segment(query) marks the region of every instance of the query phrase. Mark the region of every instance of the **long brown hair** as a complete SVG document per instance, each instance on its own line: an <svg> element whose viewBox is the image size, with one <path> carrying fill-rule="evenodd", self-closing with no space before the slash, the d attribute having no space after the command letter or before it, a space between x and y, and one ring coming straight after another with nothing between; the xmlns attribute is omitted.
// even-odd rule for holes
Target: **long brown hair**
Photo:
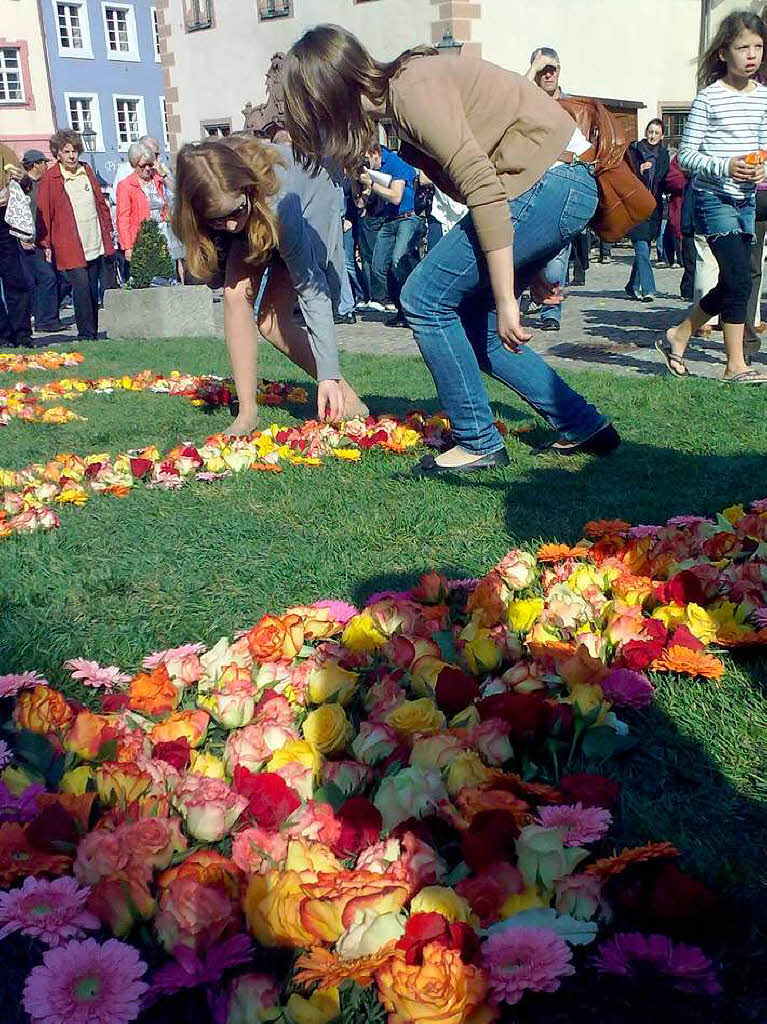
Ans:
<svg viewBox="0 0 767 1024"><path fill-rule="evenodd" d="M186 145L179 151L176 166L174 207L172 217L173 230L186 248L186 260L192 274L205 282L215 277L219 269L219 257L209 221L230 212L244 193L250 201L250 213L245 229L247 237L247 262L257 267L264 264L278 243L277 221L268 201L280 188L274 165L283 163L277 150L261 140L244 136L229 136Z"/></svg>
<svg viewBox="0 0 767 1024"><path fill-rule="evenodd" d="M727 72L727 66L720 56L720 51L727 49L743 30L751 31L761 37L767 51L767 32L764 21L759 15L746 11L735 11L724 18L709 46L699 61L698 74L698 90L702 89L722 78Z"/></svg>
<svg viewBox="0 0 767 1024"><path fill-rule="evenodd" d="M370 119L363 108L363 96L376 105L386 102L389 81L414 57L437 55L434 47L420 46L405 51L392 62L384 63L375 60L352 33L338 26L325 24L309 30L292 46L285 59L283 67L286 125L293 141L296 156L316 172L326 160L346 171L353 171L363 156L371 133Z"/></svg>

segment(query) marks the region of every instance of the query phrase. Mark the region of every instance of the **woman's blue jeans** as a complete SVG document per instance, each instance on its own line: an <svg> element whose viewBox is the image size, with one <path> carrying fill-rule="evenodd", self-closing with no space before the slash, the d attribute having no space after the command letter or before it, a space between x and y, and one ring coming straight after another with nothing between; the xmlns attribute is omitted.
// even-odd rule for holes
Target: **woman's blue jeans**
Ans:
<svg viewBox="0 0 767 1024"><path fill-rule="evenodd" d="M650 241L634 240L633 245L635 254L627 289L641 296L656 295L656 284L650 258Z"/></svg>
<svg viewBox="0 0 767 1024"><path fill-rule="evenodd" d="M505 348L498 335L496 314L486 259L481 250L470 213L444 237L411 274L401 294L403 310L435 382L442 407L450 417L455 442L470 452L486 454L504 448L503 438L496 427L482 376L482 370L509 386L567 440L577 440L589 435L608 421L567 384L526 344L514 353ZM529 191L509 203L515 234L513 245L516 290L519 295L541 269L582 230L595 213L598 190L586 166L575 164L552 167Z"/></svg>

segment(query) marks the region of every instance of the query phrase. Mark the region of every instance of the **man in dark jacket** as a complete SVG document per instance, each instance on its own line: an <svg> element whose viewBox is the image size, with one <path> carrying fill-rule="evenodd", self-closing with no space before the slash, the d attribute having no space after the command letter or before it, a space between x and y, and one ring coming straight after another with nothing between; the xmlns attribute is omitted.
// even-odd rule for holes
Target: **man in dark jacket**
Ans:
<svg viewBox="0 0 767 1024"><path fill-rule="evenodd" d="M9 197L9 184L11 180L19 181L24 177L16 156L7 146L0 145L0 282L2 286L2 296L0 300L0 345L14 347L32 347L32 328L30 316L31 304L31 291L22 268L19 243L4 218Z"/></svg>
<svg viewBox="0 0 767 1024"><path fill-rule="evenodd" d="M22 262L24 270L33 292L33 307L36 332L57 332L65 329L59 319L58 286L58 276L54 265L47 261L43 252L34 241L28 242L21 241L20 245ZM32 149L26 151L22 157L22 164L26 173L26 181L21 183L29 196L35 223L37 216L37 193L40 180L46 172L49 161L40 150Z"/></svg>

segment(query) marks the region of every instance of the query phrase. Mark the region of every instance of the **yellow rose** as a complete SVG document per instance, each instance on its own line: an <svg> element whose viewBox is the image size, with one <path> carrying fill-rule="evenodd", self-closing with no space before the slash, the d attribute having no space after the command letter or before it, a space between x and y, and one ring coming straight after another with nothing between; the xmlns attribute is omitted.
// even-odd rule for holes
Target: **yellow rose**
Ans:
<svg viewBox="0 0 767 1024"><path fill-rule="evenodd" d="M492 773L483 763L476 751L470 750L463 752L453 759L450 765L446 781L446 788L451 796L456 796L464 787L482 787L489 779Z"/></svg>
<svg viewBox="0 0 767 1024"><path fill-rule="evenodd" d="M419 733L429 734L437 732L445 728L446 724L445 716L438 708L432 699L425 697L410 701L405 701L386 715L385 721L400 735L404 737L410 737Z"/></svg>
<svg viewBox="0 0 767 1024"><path fill-rule="evenodd" d="M305 896L301 875L294 871L272 871L250 876L243 904L246 919L250 932L262 946L308 947L315 943L314 937L301 924L301 906Z"/></svg>
<svg viewBox="0 0 767 1024"><path fill-rule="evenodd" d="M477 920L473 914L469 903L466 899L460 896L452 888L434 885L425 887L412 899L410 909L411 915L417 913L438 913L451 923L461 922L477 926Z"/></svg>
<svg viewBox="0 0 767 1024"><path fill-rule="evenodd" d="M351 619L346 625L342 639L342 644L349 649L356 652L372 652L384 646L387 642L388 638L376 628L369 611L365 610Z"/></svg>
<svg viewBox="0 0 767 1024"><path fill-rule="evenodd" d="M448 767L452 759L461 753L464 747L458 738L449 734L441 734L420 738L413 743L409 764L425 768L438 768L442 769Z"/></svg>
<svg viewBox="0 0 767 1024"><path fill-rule="evenodd" d="M549 901L543 898L537 886L534 885L529 887L521 894L509 896L501 907L501 919L507 919L522 911L535 908L549 906Z"/></svg>
<svg viewBox="0 0 767 1024"><path fill-rule="evenodd" d="M287 1014L295 1024L327 1024L331 1021L340 1017L340 996L338 988L333 987L324 989L316 989L309 998L305 998L296 993L291 994L286 1005Z"/></svg>
<svg viewBox="0 0 767 1024"><path fill-rule="evenodd" d="M581 564L572 572L567 581L568 585L573 591L582 595L587 588L594 586L604 589L605 581L604 574L598 570L593 566Z"/></svg>
<svg viewBox="0 0 767 1024"><path fill-rule="evenodd" d="M717 622L713 615L700 606L694 603L686 605L686 622L692 634L702 642L707 645L716 640L718 631Z"/></svg>
<svg viewBox="0 0 767 1024"><path fill-rule="evenodd" d="M368 910L357 912L352 923L336 942L335 951L343 960L356 959L363 956L370 956L376 953L387 943L400 939L404 933L406 916L401 912L380 913Z"/></svg>
<svg viewBox="0 0 767 1024"><path fill-rule="evenodd" d="M474 727L480 723L480 716L476 706L473 704L468 707L454 716L449 722L450 729L459 729L457 728L469 729Z"/></svg>
<svg viewBox="0 0 767 1024"><path fill-rule="evenodd" d="M356 692L358 681L357 673L341 668L336 662L330 661L313 669L309 682L309 696L312 703L321 704L334 697L344 706L348 705Z"/></svg>
<svg viewBox="0 0 767 1024"><path fill-rule="evenodd" d="M524 633L528 632L543 610L544 602L542 598L518 599L509 603L507 620L510 627L517 632Z"/></svg>
<svg viewBox="0 0 767 1024"><path fill-rule="evenodd" d="M433 696L436 690L437 679L443 668L448 667L448 663L433 655L423 655L414 661L411 667L411 684L413 691L421 696Z"/></svg>
<svg viewBox="0 0 767 1024"><path fill-rule="evenodd" d="M310 713L303 723L302 730L305 739L314 746L323 754L328 755L341 752L347 745L353 735L353 729L347 718L343 708L340 704L330 703L323 705Z"/></svg>
<svg viewBox="0 0 767 1024"><path fill-rule="evenodd" d="M301 872L305 871L334 873L343 870L343 864L326 845L316 842L307 843L300 839L289 840L287 854L283 870Z"/></svg>
<svg viewBox="0 0 767 1024"><path fill-rule="evenodd" d="M600 685L593 683L575 683L569 687L569 701L573 706L577 707L581 715L585 716L604 701L604 695Z"/></svg>
<svg viewBox="0 0 767 1024"><path fill-rule="evenodd" d="M224 763L221 759L212 754L202 751L192 750L191 755L190 772L212 778L224 779L226 776L226 771Z"/></svg>
<svg viewBox="0 0 767 1024"><path fill-rule="evenodd" d="M684 605L672 604L656 608L652 613L652 617L661 620L666 627L671 630L685 622L685 615L686 609Z"/></svg>
<svg viewBox="0 0 767 1024"><path fill-rule="evenodd" d="M22 768L8 766L3 770L1 778L13 796L18 796L22 793L34 782L39 781L39 778L34 778Z"/></svg>
<svg viewBox="0 0 767 1024"><path fill-rule="evenodd" d="M284 744L280 750L275 751L266 768L267 772L274 772L291 764L297 764L306 769L311 769L314 779L318 779L321 770L322 758L318 750L310 743L305 740L290 740Z"/></svg>
<svg viewBox="0 0 767 1024"><path fill-rule="evenodd" d="M92 767L84 765L79 767L72 769L64 773L59 783L59 790L65 793L80 796L85 793L89 782L93 777Z"/></svg>
<svg viewBox="0 0 767 1024"><path fill-rule="evenodd" d="M477 621L472 619L462 631L460 637L465 643L462 653L470 671L476 675L494 670L501 663L502 651L500 647L495 641L489 629L478 625Z"/></svg>
<svg viewBox="0 0 767 1024"><path fill-rule="evenodd" d="M730 524L734 524L739 520L744 517L745 511L742 504L731 506L722 511L722 515Z"/></svg>

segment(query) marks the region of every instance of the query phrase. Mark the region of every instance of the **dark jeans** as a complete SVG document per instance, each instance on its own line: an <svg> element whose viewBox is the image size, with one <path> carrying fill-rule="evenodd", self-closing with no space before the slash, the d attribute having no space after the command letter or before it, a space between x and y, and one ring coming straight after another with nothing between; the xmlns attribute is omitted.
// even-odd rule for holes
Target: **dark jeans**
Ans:
<svg viewBox="0 0 767 1024"><path fill-rule="evenodd" d="M746 322L747 309L751 287L750 261L751 257L752 237L744 233L730 233L711 236L707 240L719 266L719 278L716 286L700 300L701 309L710 316L719 314L724 324L742 324Z"/></svg>
<svg viewBox="0 0 767 1024"><path fill-rule="evenodd" d="M680 297L690 302L694 300L694 288L696 257L696 251L694 235L683 235L682 240L682 264L684 269L680 285Z"/></svg>
<svg viewBox="0 0 767 1024"><path fill-rule="evenodd" d="M419 246L424 230L424 223L421 218L414 215L386 222L379 231L373 257L371 281L373 299L384 304L388 295L400 310L400 294L405 283L419 261Z"/></svg>
<svg viewBox="0 0 767 1024"><path fill-rule="evenodd" d="M36 247L31 250L19 249L25 274L33 295L32 299L36 331L59 328L58 276L54 265L46 260L43 250Z"/></svg>
<svg viewBox="0 0 767 1024"><path fill-rule="evenodd" d="M589 264L589 232L585 230L577 235L572 241L572 248L573 268L572 283L576 285L581 285L585 284L585 277Z"/></svg>
<svg viewBox="0 0 767 1024"><path fill-rule="evenodd" d="M433 216L429 215L427 219L427 252L430 252L443 236L443 225L437 220Z"/></svg>
<svg viewBox="0 0 767 1024"><path fill-rule="evenodd" d="M384 219L377 217L361 217L358 223L358 241L360 253L362 276L361 283L364 295L365 301L369 301L372 297L372 271L373 257L379 231L384 223Z"/></svg>
<svg viewBox="0 0 767 1024"><path fill-rule="evenodd" d="M756 194L756 216L755 239L751 252L750 268L751 272L751 288L747 310L746 324L752 328L762 321L760 307L764 241L767 228L767 190L757 189Z"/></svg>
<svg viewBox="0 0 767 1024"><path fill-rule="evenodd" d="M355 256L356 236L357 233L354 227L345 231L343 236L346 267L352 291L352 294L355 304L363 300L364 295L362 286L359 279L358 267Z"/></svg>
<svg viewBox="0 0 767 1024"><path fill-rule="evenodd" d="M18 240L10 234L10 230L4 219L5 208L0 208L0 279L4 301L0 301L0 340L7 344L23 345L29 343L32 334L31 315L31 305L32 293L22 267Z"/></svg>
<svg viewBox="0 0 767 1024"><path fill-rule="evenodd" d="M98 332L99 281L103 256L87 262L86 267L72 269L63 272L64 276L71 286L75 316L79 337L83 339L96 339Z"/></svg>

